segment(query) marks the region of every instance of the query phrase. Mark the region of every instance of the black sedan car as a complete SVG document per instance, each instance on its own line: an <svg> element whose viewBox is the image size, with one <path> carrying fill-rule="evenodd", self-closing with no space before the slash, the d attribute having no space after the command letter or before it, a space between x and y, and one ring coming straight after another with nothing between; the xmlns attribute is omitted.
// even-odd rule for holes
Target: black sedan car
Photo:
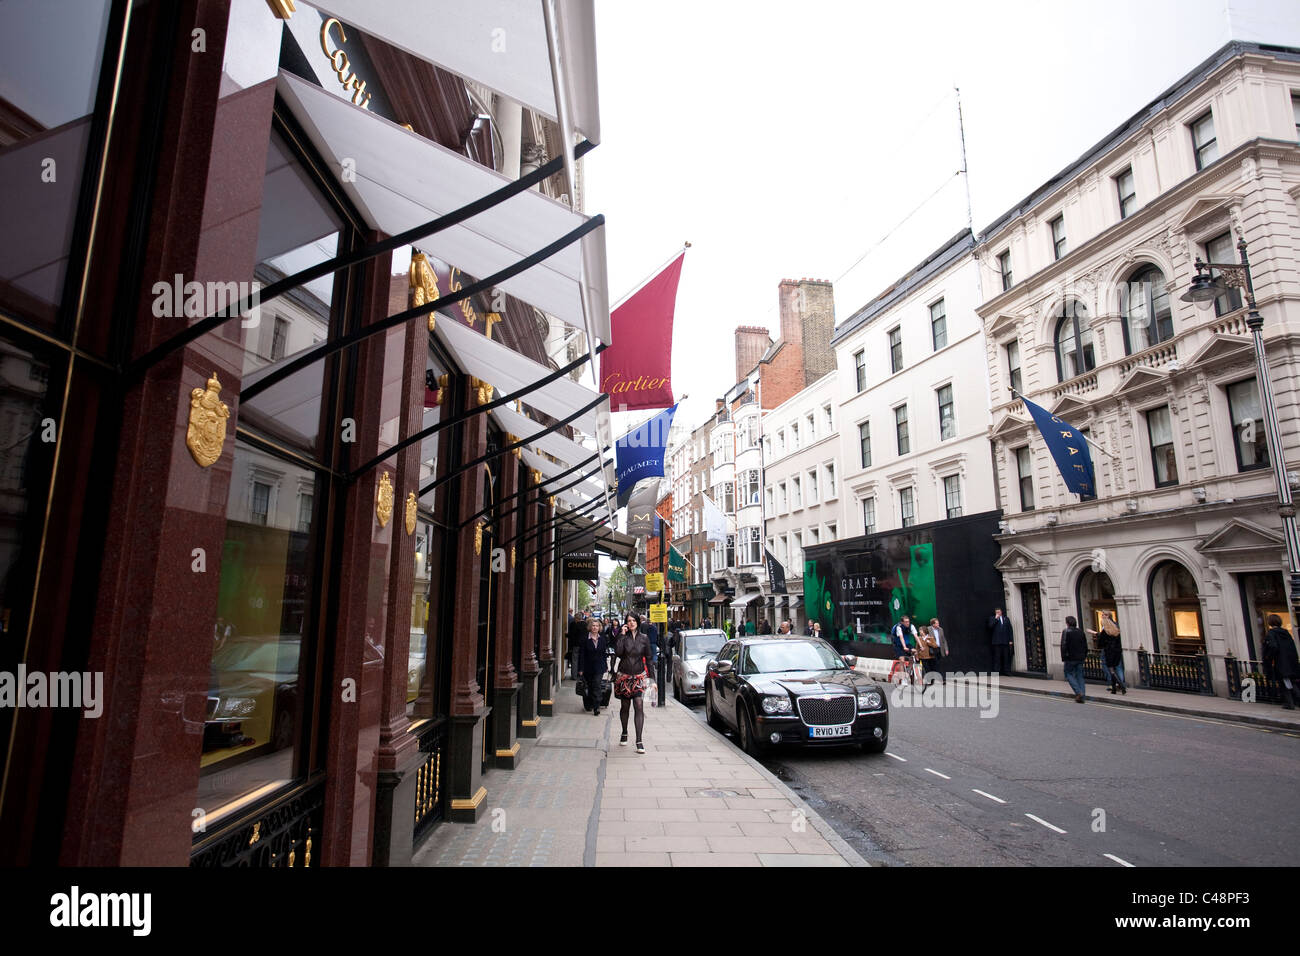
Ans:
<svg viewBox="0 0 1300 956"><path fill-rule="evenodd" d="M812 637L749 636L728 641L708 663L705 681L705 711L709 725L719 730L734 728L744 750L755 756L776 745L820 746L853 744L870 753L884 753L888 742L888 705L885 691L869 677L853 670L854 658L840 656L826 640Z"/></svg>

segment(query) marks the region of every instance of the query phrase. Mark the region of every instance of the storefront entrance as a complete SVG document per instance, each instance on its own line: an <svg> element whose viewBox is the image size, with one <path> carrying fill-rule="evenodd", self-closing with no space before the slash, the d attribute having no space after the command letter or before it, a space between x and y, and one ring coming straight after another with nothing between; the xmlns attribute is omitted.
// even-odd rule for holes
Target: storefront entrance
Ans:
<svg viewBox="0 0 1300 956"><path fill-rule="evenodd" d="M1176 561L1164 561L1152 571L1148 584L1148 596L1152 619L1152 641L1156 652L1185 656L1202 654L1205 650L1204 631L1196 583L1190 572Z"/></svg>
<svg viewBox="0 0 1300 956"><path fill-rule="evenodd" d="M1046 673L1047 669L1042 613L1041 609L1040 588L1038 583L1020 584L1022 611L1022 628L1026 661L1026 670L1030 672Z"/></svg>

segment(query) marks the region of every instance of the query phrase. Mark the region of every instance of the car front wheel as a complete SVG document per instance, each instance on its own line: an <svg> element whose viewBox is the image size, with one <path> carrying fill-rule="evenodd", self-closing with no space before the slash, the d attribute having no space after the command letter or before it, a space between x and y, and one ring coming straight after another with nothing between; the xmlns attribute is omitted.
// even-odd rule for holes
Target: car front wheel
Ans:
<svg viewBox="0 0 1300 956"><path fill-rule="evenodd" d="M747 709L742 709L738 723L739 727L740 745L745 752L754 757L762 756L764 750L763 746L759 741L754 728L754 722Z"/></svg>

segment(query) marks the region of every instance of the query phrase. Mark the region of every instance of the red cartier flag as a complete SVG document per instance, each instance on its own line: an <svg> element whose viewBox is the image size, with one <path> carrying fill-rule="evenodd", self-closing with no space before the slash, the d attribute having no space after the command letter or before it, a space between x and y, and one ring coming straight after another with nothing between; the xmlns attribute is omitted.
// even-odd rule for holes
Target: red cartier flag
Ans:
<svg viewBox="0 0 1300 956"><path fill-rule="evenodd" d="M672 329L676 297L685 252L611 313L612 342L601 355L601 391L610 395L610 404L613 411L666 408L674 404L671 377Z"/></svg>

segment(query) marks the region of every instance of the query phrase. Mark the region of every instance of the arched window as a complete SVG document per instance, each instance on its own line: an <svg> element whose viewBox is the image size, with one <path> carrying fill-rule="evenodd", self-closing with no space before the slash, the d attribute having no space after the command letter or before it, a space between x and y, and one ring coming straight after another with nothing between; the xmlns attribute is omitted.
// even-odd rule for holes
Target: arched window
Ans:
<svg viewBox="0 0 1300 956"><path fill-rule="evenodd" d="M1128 281L1120 286L1119 303L1124 319L1124 331L1126 354L1134 354L1173 337L1172 313L1164 275L1156 266L1146 266L1133 274Z"/></svg>
<svg viewBox="0 0 1300 956"><path fill-rule="evenodd" d="M1152 641L1155 652L1178 655L1192 655L1204 653L1205 645L1196 580L1183 565L1171 560L1161 562L1152 572L1148 582L1148 593L1152 622Z"/></svg>
<svg viewBox="0 0 1300 956"><path fill-rule="evenodd" d="M1059 380L1063 381L1085 373L1095 368L1094 345L1086 307L1076 300L1066 300L1058 316L1055 338Z"/></svg>

